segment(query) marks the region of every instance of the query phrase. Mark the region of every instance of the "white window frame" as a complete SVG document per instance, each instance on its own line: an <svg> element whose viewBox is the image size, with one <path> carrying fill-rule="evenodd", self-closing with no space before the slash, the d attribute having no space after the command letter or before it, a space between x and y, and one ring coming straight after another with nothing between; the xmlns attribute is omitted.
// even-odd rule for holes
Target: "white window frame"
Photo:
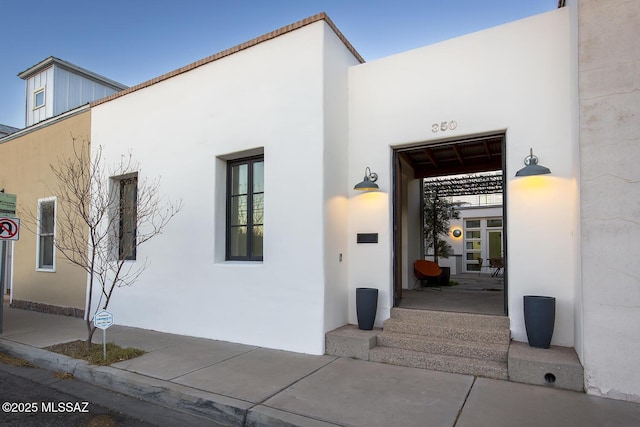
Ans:
<svg viewBox="0 0 640 427"><path fill-rule="evenodd" d="M42 210L41 208L42 204L53 202L54 208L53 222L54 226L53 231L53 239L55 240L57 225L57 214L58 210L57 205L57 196L38 199L37 223L36 246L36 271L41 272L49 272L56 273L56 249L54 243L52 250L53 255L52 258L52 267L40 267L41 231L41 218Z"/></svg>
<svg viewBox="0 0 640 427"><path fill-rule="evenodd" d="M482 271L482 265L480 265L478 270L469 269L468 266L477 264L477 261L468 260L466 255L470 253L477 254L481 259L484 251L484 245L482 237L482 218L469 217L471 218L464 218L463 225L464 240L463 241L464 247L463 251L464 257L463 261L465 264L463 271L467 273L474 273ZM467 242L480 242L480 249L467 249ZM478 221L479 223L478 227L467 227L467 221ZM469 237L471 232L480 232L479 237Z"/></svg>
<svg viewBox="0 0 640 427"><path fill-rule="evenodd" d="M33 98L33 109L35 110L44 107L46 104L46 93L45 88L44 86L35 90L34 89ZM43 95L43 100L42 104L38 105L37 104L36 100L37 100L38 93L39 94L42 93Z"/></svg>
<svg viewBox="0 0 640 427"><path fill-rule="evenodd" d="M482 272L482 269L488 267L488 262L490 257L489 236L489 232L499 232L504 233L504 221L503 217L497 216L493 216L489 217L474 217L464 218L464 245L463 254L465 265L463 271L469 273ZM481 265L479 270L469 270L467 265L474 265L473 261L467 260L467 253L474 253L479 255L479 257L483 259L483 264ZM467 249L467 242L480 242L480 249ZM489 226L487 221L499 219L502 221L501 226ZM467 221L479 221L479 227L467 227ZM474 238L468 237L470 232L475 232L475 231L479 232L480 237ZM504 247L501 247L501 252L504 252Z"/></svg>

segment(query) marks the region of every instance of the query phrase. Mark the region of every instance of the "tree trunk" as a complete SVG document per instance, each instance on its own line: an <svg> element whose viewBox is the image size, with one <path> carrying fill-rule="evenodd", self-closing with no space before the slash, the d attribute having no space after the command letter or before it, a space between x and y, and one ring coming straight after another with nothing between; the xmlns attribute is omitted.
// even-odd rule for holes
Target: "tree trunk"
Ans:
<svg viewBox="0 0 640 427"><path fill-rule="evenodd" d="M88 324L89 323L88 327L89 331L87 341L86 340L87 351L89 351L91 347L92 339L93 336L95 332L96 328L90 326L90 320L87 320Z"/></svg>
<svg viewBox="0 0 640 427"><path fill-rule="evenodd" d="M433 229L432 231L433 235L434 257L434 261L437 265L438 261L438 248L437 225L437 195L436 195L433 200Z"/></svg>

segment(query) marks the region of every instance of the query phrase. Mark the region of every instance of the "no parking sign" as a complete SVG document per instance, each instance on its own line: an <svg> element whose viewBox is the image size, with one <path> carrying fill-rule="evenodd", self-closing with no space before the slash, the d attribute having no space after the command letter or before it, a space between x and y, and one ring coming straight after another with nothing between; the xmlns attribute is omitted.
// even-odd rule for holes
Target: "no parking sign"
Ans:
<svg viewBox="0 0 640 427"><path fill-rule="evenodd" d="M9 240L18 240L19 236L20 220L17 218L8 218L0 218L0 241Z"/></svg>

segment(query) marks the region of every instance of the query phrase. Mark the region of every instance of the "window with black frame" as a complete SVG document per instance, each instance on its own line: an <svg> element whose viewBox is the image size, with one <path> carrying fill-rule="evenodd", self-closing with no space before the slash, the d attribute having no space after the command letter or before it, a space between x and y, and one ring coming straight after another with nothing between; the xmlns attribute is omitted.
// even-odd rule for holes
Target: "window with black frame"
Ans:
<svg viewBox="0 0 640 427"><path fill-rule="evenodd" d="M137 208L137 176L125 178L119 180L119 234L118 255L120 260L135 260L136 256Z"/></svg>
<svg viewBox="0 0 640 427"><path fill-rule="evenodd" d="M264 211L264 156L258 156L227 162L227 210L226 233L226 260L257 261L263 261Z"/></svg>

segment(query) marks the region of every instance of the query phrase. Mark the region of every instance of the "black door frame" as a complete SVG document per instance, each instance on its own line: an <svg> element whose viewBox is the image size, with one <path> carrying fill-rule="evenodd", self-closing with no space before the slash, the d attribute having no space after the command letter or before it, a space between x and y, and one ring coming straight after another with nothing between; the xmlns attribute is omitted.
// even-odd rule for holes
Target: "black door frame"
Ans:
<svg viewBox="0 0 640 427"><path fill-rule="evenodd" d="M401 222L400 216L401 190L400 186L402 182L400 160L399 156L402 151L419 148L444 141L433 141L429 143L425 143L409 147L405 147L396 149L392 148L392 227L393 237L392 241L393 261L392 260L393 268L393 306L398 308L402 294L402 283L400 279L402 273L400 267L402 262L401 251L401 232L400 228ZM504 315L508 316L509 312L508 307L508 249L507 244L508 240L507 221L507 180L506 173L507 169L506 160L506 132L499 133L502 135L502 148L501 152L502 160L503 200L502 207L503 229L503 257L504 261L503 276L504 280L503 303L503 309ZM446 142L453 144L457 142L463 142L465 138L451 140Z"/></svg>

